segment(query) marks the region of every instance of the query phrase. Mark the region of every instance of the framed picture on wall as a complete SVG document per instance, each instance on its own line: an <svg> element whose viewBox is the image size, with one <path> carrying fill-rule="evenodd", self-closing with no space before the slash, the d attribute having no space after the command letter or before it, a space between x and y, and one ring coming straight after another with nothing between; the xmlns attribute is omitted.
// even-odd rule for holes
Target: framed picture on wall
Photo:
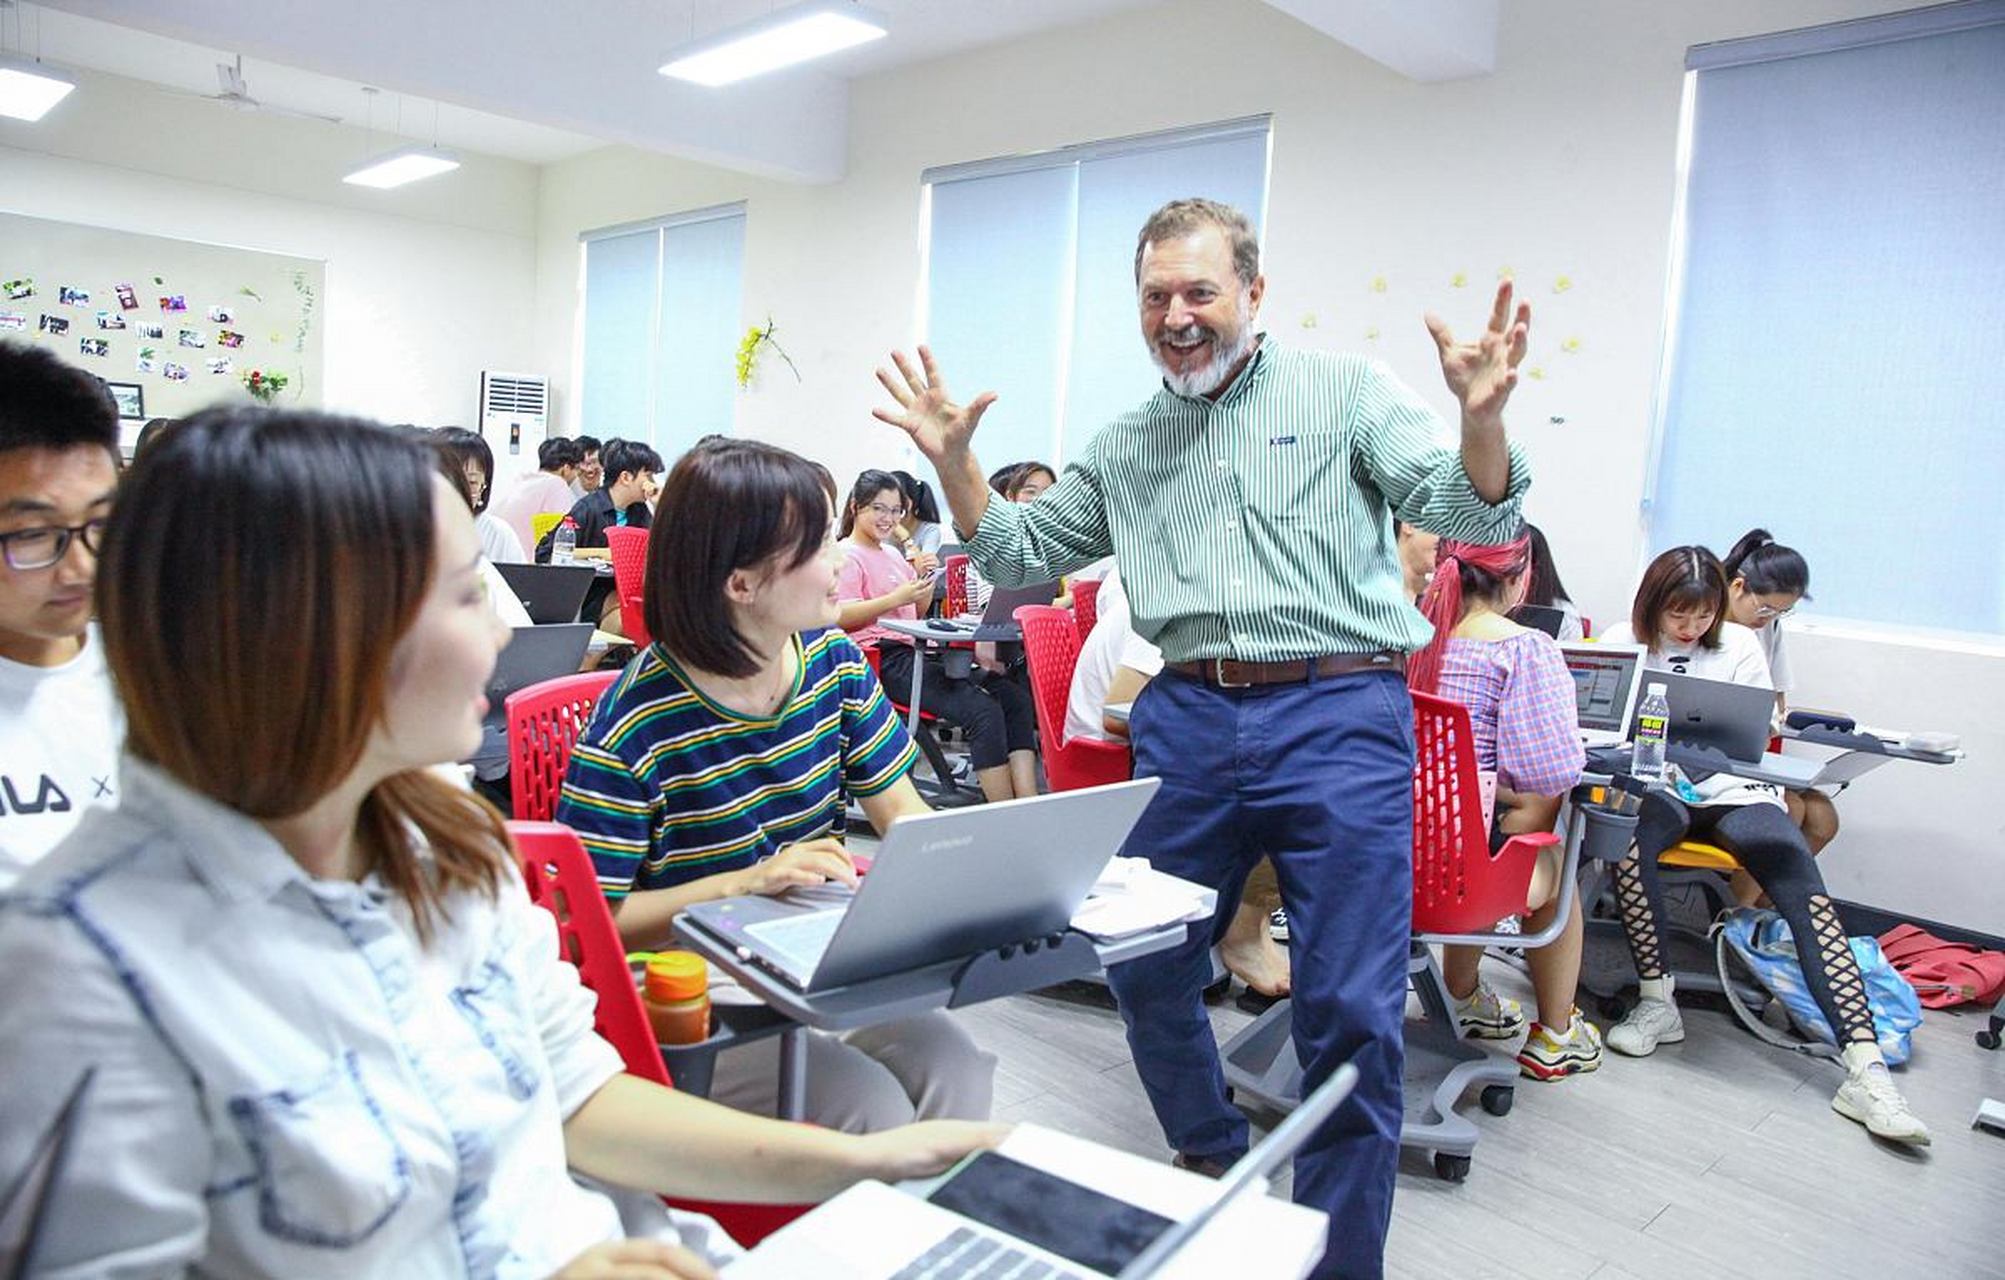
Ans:
<svg viewBox="0 0 2005 1280"><path fill-rule="evenodd" d="M106 386L111 393L117 405L119 418L123 420L143 420L146 416L144 409L144 389L142 385L116 382L105 382Z"/></svg>

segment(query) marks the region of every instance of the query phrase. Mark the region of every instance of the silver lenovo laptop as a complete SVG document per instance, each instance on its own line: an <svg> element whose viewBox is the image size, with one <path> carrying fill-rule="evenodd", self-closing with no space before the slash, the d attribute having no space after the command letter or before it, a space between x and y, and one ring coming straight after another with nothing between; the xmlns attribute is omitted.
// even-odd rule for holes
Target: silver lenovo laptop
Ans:
<svg viewBox="0 0 2005 1280"><path fill-rule="evenodd" d="M1575 685L1577 714L1581 741L1589 750L1615 747L1627 738L1639 687L1644 651L1641 645L1580 642L1562 642L1560 647Z"/></svg>
<svg viewBox="0 0 2005 1280"><path fill-rule="evenodd" d="M840 906L810 906L783 898L748 897L694 905L683 916L800 991L819 992L1062 932L1159 787L1159 779L1149 778L1031 798L942 811L901 820L887 833L858 889Z"/></svg>

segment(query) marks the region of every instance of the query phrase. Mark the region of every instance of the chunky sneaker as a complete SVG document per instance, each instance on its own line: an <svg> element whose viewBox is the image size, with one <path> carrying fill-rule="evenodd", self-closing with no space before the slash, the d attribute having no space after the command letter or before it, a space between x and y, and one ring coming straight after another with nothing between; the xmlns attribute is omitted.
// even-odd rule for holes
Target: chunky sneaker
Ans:
<svg viewBox="0 0 2005 1280"><path fill-rule="evenodd" d="M1887 1140L1921 1146L1930 1145L1931 1135L1925 1124L1913 1114L1882 1063L1874 1062L1857 1071L1851 1072L1832 1098L1831 1105L1834 1111L1861 1124L1873 1135Z"/></svg>
<svg viewBox="0 0 2005 1280"><path fill-rule="evenodd" d="M1479 981L1476 988L1467 999L1455 999L1453 1010L1461 1035L1485 1039L1510 1039L1524 1027L1524 1015L1518 1002L1500 995Z"/></svg>
<svg viewBox="0 0 2005 1280"><path fill-rule="evenodd" d="M1606 1036L1607 1046L1628 1056L1640 1057L1650 1055L1660 1044L1680 1042L1686 1037L1681 1016L1675 1005L1664 1001L1643 999Z"/></svg>
<svg viewBox="0 0 2005 1280"><path fill-rule="evenodd" d="M1523 1075L1540 1081L1556 1081L1570 1075L1594 1071L1600 1065L1603 1055L1602 1039L1597 1029L1575 1009L1563 1034L1556 1035L1540 1022L1535 1021L1516 1059Z"/></svg>

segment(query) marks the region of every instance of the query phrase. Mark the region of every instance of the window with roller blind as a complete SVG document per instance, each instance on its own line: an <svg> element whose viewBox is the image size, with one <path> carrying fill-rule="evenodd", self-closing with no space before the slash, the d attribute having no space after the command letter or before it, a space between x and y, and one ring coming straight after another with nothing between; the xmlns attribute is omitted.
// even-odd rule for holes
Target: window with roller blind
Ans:
<svg viewBox="0 0 2005 1280"><path fill-rule="evenodd" d="M1135 237L1149 214L1172 199L1200 196L1237 206L1261 229L1266 204L1270 119L1261 117L928 170L922 176L928 199L924 333L953 386L966 390L995 389L1000 399L982 423L982 457L997 462L1037 459L1061 466L1107 421L1149 396L1161 382L1139 331L1133 272Z"/></svg>
<svg viewBox="0 0 2005 1280"><path fill-rule="evenodd" d="M1694 48L1688 55L1681 186L1647 513L1651 551L1696 542L1722 552L1749 527L1765 527L1809 559L1816 617L1993 638L2005 635L2005 433L1994 353L2005 322L2005 164L2005 2L1981 0Z"/></svg>
<svg viewBox="0 0 2005 1280"><path fill-rule="evenodd" d="M582 363L579 394L581 431L604 440L617 437L647 441L668 460L706 434L732 432L735 409L735 353L741 334L741 285L745 223L742 203L583 233L584 279Z"/></svg>

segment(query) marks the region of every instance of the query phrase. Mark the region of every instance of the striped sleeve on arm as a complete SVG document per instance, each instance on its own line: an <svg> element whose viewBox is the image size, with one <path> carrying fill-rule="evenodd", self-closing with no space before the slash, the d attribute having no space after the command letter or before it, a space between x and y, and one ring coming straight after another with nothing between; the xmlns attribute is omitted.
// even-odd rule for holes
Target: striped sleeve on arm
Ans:
<svg viewBox="0 0 2005 1280"><path fill-rule="evenodd" d="M577 832L594 865L598 881L608 900L616 902L629 893L652 847L653 807L649 790L620 755L582 740L574 748L554 817Z"/></svg>
<svg viewBox="0 0 2005 1280"><path fill-rule="evenodd" d="M1463 466L1459 440L1425 402L1376 361L1358 361L1353 403L1354 439L1358 463L1402 521L1439 534L1476 543L1498 543L1515 533L1522 520L1521 501L1532 480L1528 456L1517 439L1507 440L1511 474L1504 499L1493 506L1478 495Z"/></svg>
<svg viewBox="0 0 2005 1280"><path fill-rule="evenodd" d="M1024 586L1054 579L1113 553L1095 443L1090 441L1078 459L1068 464L1058 482L1031 504L1017 504L992 497L966 548L971 560L992 584L1008 587Z"/></svg>

